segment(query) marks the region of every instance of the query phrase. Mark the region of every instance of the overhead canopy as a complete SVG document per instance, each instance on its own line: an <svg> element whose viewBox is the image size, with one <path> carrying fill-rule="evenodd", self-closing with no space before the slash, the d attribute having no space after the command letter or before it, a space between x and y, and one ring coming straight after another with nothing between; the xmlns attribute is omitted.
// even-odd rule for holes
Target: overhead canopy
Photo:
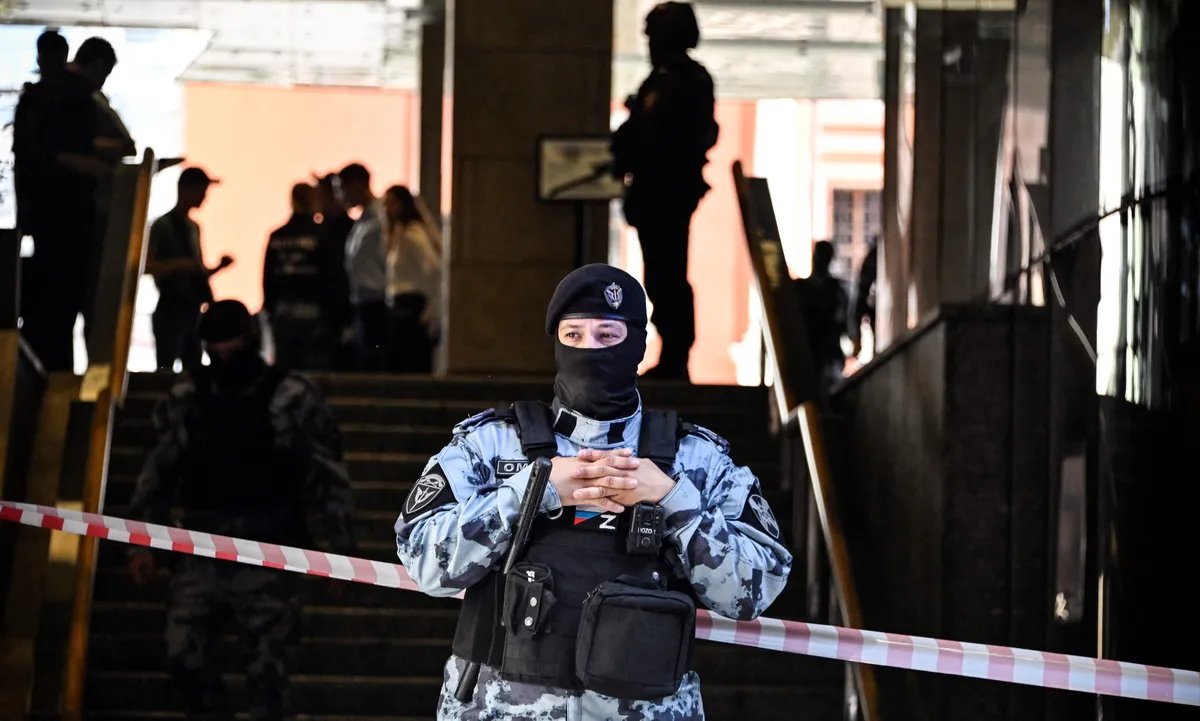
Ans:
<svg viewBox="0 0 1200 721"><path fill-rule="evenodd" d="M176 28L206 33L208 43L181 75L184 80L279 85L321 85L416 88L422 6L441 4L418 0L66 0L40 0L0 5L0 12L9 23L64 26L97 25L131 28ZM699 0L695 2L703 37L696 56L710 68L722 97L879 97L883 43L878 0ZM641 21L655 0L615 0L614 59L614 96L621 97L633 89L646 70L646 50Z"/></svg>

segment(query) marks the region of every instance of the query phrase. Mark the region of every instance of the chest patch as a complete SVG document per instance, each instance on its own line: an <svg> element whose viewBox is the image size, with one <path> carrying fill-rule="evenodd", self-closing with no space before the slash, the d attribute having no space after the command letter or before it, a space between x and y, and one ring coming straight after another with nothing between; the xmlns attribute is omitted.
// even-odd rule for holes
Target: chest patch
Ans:
<svg viewBox="0 0 1200 721"><path fill-rule="evenodd" d="M497 459L494 463L494 468L497 479L502 480L509 478L517 474L525 468L530 465L530 461L522 459L518 460L513 460Z"/></svg>
<svg viewBox="0 0 1200 721"><path fill-rule="evenodd" d="M577 506L575 512L573 527L583 527L589 530L598 530L614 532L617 530L617 524L618 514Z"/></svg>

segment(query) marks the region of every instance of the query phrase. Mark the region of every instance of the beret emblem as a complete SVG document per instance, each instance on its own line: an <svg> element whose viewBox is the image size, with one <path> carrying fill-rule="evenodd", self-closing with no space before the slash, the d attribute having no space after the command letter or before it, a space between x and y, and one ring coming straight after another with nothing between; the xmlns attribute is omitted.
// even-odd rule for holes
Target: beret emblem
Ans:
<svg viewBox="0 0 1200 721"><path fill-rule="evenodd" d="M615 310L619 308L623 300L623 291L621 287L615 283L613 283L606 287L604 291L605 299L609 306Z"/></svg>

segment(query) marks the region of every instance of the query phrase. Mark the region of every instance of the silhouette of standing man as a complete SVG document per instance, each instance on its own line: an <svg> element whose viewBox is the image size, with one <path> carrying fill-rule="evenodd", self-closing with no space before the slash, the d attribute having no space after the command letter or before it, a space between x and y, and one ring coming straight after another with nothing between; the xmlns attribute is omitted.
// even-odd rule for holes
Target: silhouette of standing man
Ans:
<svg viewBox="0 0 1200 721"><path fill-rule="evenodd" d="M631 115L612 135L613 175L626 181L623 209L627 222L637 229L643 253L646 291L654 307L651 319L663 341L658 365L645 374L649 377L688 380L688 358L695 336L693 291L687 279L689 225L697 204L710 188L702 174L708 151L716 143L718 128L714 115L714 84L707 70L687 53L699 43L699 29L694 10L689 3L667 2L657 4L644 19L652 70L635 95L625 102Z"/></svg>

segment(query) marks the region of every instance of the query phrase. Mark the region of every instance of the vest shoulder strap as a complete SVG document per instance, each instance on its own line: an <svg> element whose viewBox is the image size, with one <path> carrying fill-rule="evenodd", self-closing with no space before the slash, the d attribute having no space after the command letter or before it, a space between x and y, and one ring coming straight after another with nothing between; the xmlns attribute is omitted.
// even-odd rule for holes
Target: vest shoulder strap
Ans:
<svg viewBox="0 0 1200 721"><path fill-rule="evenodd" d="M553 429L550 409L543 401L514 401L508 410L515 418L518 428L523 454L531 460L541 457L558 456L557 443Z"/></svg>
<svg viewBox="0 0 1200 721"><path fill-rule="evenodd" d="M676 410L666 410L648 409L643 411L639 443L638 455L651 460L669 475L677 454L679 440L685 435L690 424L681 422Z"/></svg>

